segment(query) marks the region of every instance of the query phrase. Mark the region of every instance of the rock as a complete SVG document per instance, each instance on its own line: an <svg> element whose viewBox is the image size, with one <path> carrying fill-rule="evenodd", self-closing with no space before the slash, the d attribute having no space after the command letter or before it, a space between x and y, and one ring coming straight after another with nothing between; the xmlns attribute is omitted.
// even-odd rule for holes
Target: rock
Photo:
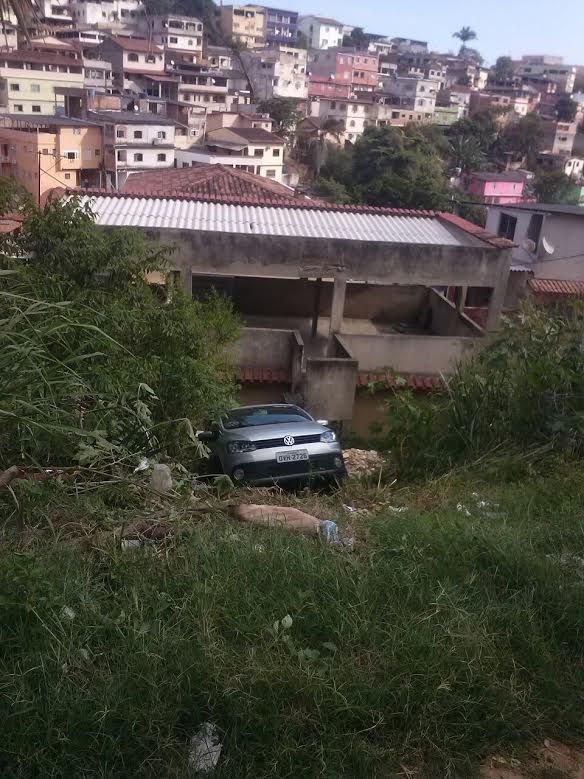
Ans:
<svg viewBox="0 0 584 779"><path fill-rule="evenodd" d="M156 464L153 468L151 476L151 481L150 483L153 490L160 493L168 493L172 488L172 475L168 465L162 464Z"/></svg>
<svg viewBox="0 0 584 779"><path fill-rule="evenodd" d="M373 450L349 449L343 452L346 467L350 476L358 476L370 474L378 471L383 467L384 461L381 455L377 452Z"/></svg>

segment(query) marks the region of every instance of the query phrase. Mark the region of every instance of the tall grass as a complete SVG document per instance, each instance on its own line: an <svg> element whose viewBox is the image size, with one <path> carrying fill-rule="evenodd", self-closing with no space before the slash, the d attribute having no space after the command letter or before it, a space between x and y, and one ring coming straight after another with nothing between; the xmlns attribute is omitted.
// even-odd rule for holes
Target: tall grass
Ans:
<svg viewBox="0 0 584 779"><path fill-rule="evenodd" d="M0 571L1 774L12 777L103 776L186 776L188 740L203 721L213 721L221 730L224 747L217 777L390 777L403 766L419 769L421 776L472 776L477 762L489 750L513 749L540 737L578 738L582 735L581 702L584 628L583 573L578 558L584 554L581 514L584 485L578 468L537 482L481 491L480 498L500 505L481 506L473 484L444 491L439 503L426 510L359 520L364 543L352 552L278 530L268 531L233 524L218 514L190 527L190 532L165 547L150 546L128 552L106 542L87 552L67 545L27 548L4 558ZM462 501L472 516L455 508ZM401 498L411 504L416 492Z"/></svg>

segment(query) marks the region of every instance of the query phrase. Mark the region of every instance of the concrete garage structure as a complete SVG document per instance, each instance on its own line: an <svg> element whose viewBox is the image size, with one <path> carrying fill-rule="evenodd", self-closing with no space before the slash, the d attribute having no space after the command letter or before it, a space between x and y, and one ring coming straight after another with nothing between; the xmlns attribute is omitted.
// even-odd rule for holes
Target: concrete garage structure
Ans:
<svg viewBox="0 0 584 779"><path fill-rule="evenodd" d="M356 387L364 375L387 375L391 372L431 378L450 373L460 359L475 347L485 332L463 313L468 288L489 289L486 331L496 331L505 295L513 244L453 215L433 212L333 205L301 200L287 204L259 198L168 197L88 193L81 198L90 204L99 225L109 228L133 226L144 230L151 240L174 247L171 263L189 292L203 297L212 287L231 295L246 325L235 353L243 381L268 382L296 396L312 414L332 420L351 421ZM444 293L453 286L457 291L456 304L447 299Z"/></svg>

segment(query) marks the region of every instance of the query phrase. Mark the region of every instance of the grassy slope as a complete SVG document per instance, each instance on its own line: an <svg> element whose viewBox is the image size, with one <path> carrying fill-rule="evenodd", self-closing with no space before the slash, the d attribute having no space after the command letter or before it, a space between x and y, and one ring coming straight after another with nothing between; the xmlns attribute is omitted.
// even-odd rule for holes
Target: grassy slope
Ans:
<svg viewBox="0 0 584 779"><path fill-rule="evenodd" d="M389 777L405 766L423 766L422 776L471 776L479 756L495 748L515 748L539 736L579 739L582 732L584 570L566 554L584 555L584 483L578 467L508 485L480 486L469 477L393 497L411 507L409 513L352 518L361 542L353 553L279 530L264 531L231 523L220 515L193 525L188 535L169 546L124 552L109 544L88 552L57 544L5 554L0 571L1 622L0 661L0 767L2 776L185 777L187 740L203 720L213 720L223 731L224 750L218 777ZM274 631L274 622L288 614L294 619L290 629ZM477 506L472 491L500 504L498 508ZM72 620L60 612L66 605L76 612ZM562 564L547 555L565 555ZM455 508L460 501L472 516Z"/></svg>

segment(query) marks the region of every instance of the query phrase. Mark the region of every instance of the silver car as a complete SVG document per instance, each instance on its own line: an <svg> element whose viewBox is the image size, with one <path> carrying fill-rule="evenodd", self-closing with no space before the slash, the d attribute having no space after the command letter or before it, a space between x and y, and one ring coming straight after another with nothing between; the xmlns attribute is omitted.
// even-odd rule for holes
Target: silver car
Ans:
<svg viewBox="0 0 584 779"><path fill-rule="evenodd" d="M285 404L271 404L235 408L227 412L211 431L198 433L199 439L208 443L211 449L212 466L218 467L236 482L245 482L259 485L294 480L304 480L312 478L331 480L341 480L346 474L341 446L334 431L327 427L326 422L314 420L308 413L296 406Z"/></svg>

